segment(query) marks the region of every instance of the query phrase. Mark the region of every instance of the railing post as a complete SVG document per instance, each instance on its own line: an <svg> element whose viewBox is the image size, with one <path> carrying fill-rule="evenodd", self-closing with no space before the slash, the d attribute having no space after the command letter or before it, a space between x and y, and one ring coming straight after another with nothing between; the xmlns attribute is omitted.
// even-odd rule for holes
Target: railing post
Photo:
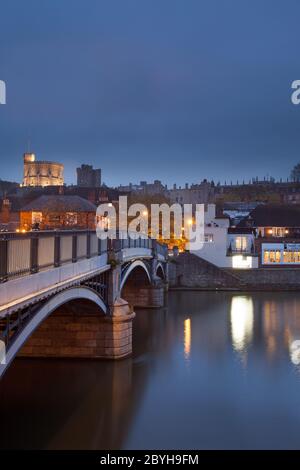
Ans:
<svg viewBox="0 0 300 470"><path fill-rule="evenodd" d="M0 282L4 282L7 281L8 277L8 238L4 237L0 239Z"/></svg>
<svg viewBox="0 0 300 470"><path fill-rule="evenodd" d="M91 234L89 230L87 233L87 241L86 254L86 258L88 258L88 260L91 256Z"/></svg>
<svg viewBox="0 0 300 470"><path fill-rule="evenodd" d="M73 234L72 237L72 263L78 262L77 261L77 234Z"/></svg>
<svg viewBox="0 0 300 470"><path fill-rule="evenodd" d="M98 255L99 257L102 253L101 240L101 238L98 238Z"/></svg>
<svg viewBox="0 0 300 470"><path fill-rule="evenodd" d="M38 260L38 244L39 240L38 235L37 233L33 233L31 234L30 251L30 272L33 274L38 272L39 271Z"/></svg>
<svg viewBox="0 0 300 470"><path fill-rule="evenodd" d="M61 263L60 262L60 238L61 240L60 234L56 233L55 235L54 244L54 267L59 267Z"/></svg>

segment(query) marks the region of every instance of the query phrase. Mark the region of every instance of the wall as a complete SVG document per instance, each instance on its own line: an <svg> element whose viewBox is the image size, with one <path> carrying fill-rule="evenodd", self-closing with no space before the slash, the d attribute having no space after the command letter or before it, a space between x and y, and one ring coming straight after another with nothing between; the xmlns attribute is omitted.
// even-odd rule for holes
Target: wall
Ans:
<svg viewBox="0 0 300 470"><path fill-rule="evenodd" d="M122 291L122 298L126 300L128 303L134 307L143 308L158 308L164 306L164 302L165 290L163 286L143 286L139 287L138 285L131 283L127 283L124 287Z"/></svg>
<svg viewBox="0 0 300 470"><path fill-rule="evenodd" d="M246 290L299 290L300 286L300 269L294 268L280 268L234 269L221 269L214 265L189 253L183 253L170 262L169 269L169 286L174 288L217 289Z"/></svg>
<svg viewBox="0 0 300 470"><path fill-rule="evenodd" d="M169 283L170 287L177 287L200 288L211 289L224 288L235 288L240 285L240 280L233 273L229 273L219 268L213 264L193 254L187 252L182 254L181 254L170 263L169 270Z"/></svg>
<svg viewBox="0 0 300 470"><path fill-rule="evenodd" d="M192 251L193 254L210 262L220 267L231 267L232 261L230 257L226 256L227 252L227 227L205 227L205 234L213 234L213 242L205 242L202 249L196 251Z"/></svg>

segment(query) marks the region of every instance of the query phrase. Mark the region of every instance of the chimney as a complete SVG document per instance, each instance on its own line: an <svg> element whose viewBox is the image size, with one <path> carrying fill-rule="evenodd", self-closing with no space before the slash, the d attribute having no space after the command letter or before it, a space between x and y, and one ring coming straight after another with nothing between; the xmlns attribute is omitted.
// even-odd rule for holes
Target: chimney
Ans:
<svg viewBox="0 0 300 470"><path fill-rule="evenodd" d="M2 203L1 222L4 224L8 224L10 220L10 214L11 204L9 200L10 199L5 198L2 202Z"/></svg>

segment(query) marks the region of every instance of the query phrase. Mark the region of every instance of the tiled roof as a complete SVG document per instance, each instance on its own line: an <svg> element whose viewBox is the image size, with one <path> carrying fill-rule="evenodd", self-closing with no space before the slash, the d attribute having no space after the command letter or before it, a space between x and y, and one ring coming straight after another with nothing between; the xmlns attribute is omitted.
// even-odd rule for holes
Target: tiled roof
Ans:
<svg viewBox="0 0 300 470"><path fill-rule="evenodd" d="M21 208L22 212L33 211L37 211L66 212L64 211L73 212L96 212L96 206L89 201L78 196L52 195L43 195L27 204Z"/></svg>
<svg viewBox="0 0 300 470"><path fill-rule="evenodd" d="M239 223L237 227L244 227L249 226L250 221L254 227L300 227L300 205L276 204L258 205L250 214Z"/></svg>

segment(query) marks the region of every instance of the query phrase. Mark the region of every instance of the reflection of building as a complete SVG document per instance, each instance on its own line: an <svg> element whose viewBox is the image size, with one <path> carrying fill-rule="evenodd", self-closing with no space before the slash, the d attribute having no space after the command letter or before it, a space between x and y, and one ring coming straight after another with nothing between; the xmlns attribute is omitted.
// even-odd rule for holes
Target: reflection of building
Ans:
<svg viewBox="0 0 300 470"><path fill-rule="evenodd" d="M28 230L37 223L40 229L74 229L72 228L84 229L89 228L94 230L95 226L96 206L90 202L78 196L73 196L51 195L49 196L43 195L23 207L20 212L20 222L21 228Z"/></svg>
<svg viewBox="0 0 300 470"><path fill-rule="evenodd" d="M101 185L101 169L94 169L92 165L88 165L84 164L79 168L77 168L77 185L80 187L100 187Z"/></svg>
<svg viewBox="0 0 300 470"><path fill-rule="evenodd" d="M63 164L58 163L54 162L42 161L36 161L35 154L31 153L24 153L24 168L23 187L32 186L34 187L39 186L43 187L48 186L62 186L64 182L63 172L64 168Z"/></svg>

